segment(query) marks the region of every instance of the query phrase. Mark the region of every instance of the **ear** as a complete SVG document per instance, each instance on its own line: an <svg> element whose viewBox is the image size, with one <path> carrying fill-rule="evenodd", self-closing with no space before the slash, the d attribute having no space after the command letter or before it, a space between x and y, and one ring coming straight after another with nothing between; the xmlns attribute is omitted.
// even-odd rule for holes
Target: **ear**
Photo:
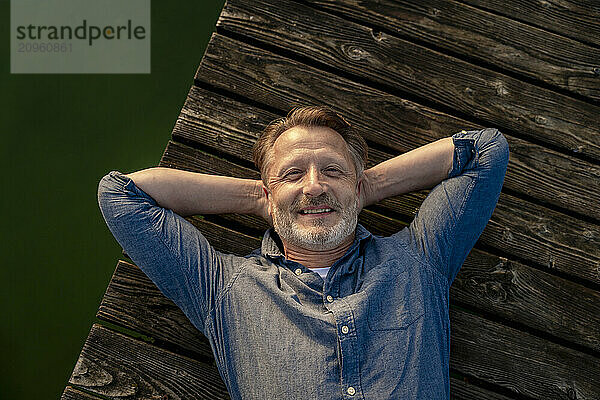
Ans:
<svg viewBox="0 0 600 400"><path fill-rule="evenodd" d="M263 184L262 187L265 197L267 201L267 213L270 215L268 216L272 216L271 206L272 206L270 194L269 190Z"/></svg>
<svg viewBox="0 0 600 400"><path fill-rule="evenodd" d="M365 175L361 174L357 181L356 193L359 198L361 194L361 193L363 189L363 184L364 176Z"/></svg>

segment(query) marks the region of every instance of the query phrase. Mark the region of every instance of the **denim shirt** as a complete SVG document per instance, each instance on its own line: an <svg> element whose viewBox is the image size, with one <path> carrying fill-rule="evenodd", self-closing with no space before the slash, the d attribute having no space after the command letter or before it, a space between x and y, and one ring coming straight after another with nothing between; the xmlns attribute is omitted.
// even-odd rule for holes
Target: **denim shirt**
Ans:
<svg viewBox="0 0 600 400"><path fill-rule="evenodd" d="M450 346L449 287L490 218L499 197L509 157L508 142L498 130L488 129L458 132L452 136L455 148L452 168L447 178L432 189L410 225L389 237L380 237L372 234L359 224L352 247L331 266L325 279L307 267L284 258L272 228L265 233L261 248L244 257L222 253L214 249L194 226L171 210L163 208L119 171L112 171L101 179L98 192L99 205L109 228L121 246L162 292L182 310L194 326L209 339L221 377L233 399L449 399L449 354Z"/></svg>

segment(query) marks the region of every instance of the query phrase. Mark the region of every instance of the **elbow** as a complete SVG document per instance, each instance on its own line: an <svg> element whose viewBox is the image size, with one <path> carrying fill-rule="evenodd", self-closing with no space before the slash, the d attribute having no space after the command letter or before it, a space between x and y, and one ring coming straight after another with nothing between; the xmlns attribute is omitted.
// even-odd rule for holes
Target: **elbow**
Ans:
<svg viewBox="0 0 600 400"><path fill-rule="evenodd" d="M495 128L485 128L480 131L476 142L477 152L479 156L479 165L484 168L488 169L492 169L505 174L508 167L508 162L510 155L510 151L508 141L499 129Z"/></svg>
<svg viewBox="0 0 600 400"><path fill-rule="evenodd" d="M478 150L480 153L484 151L489 155L489 161L497 168L502 168L506 170L509 160L510 152L508 140L500 130L496 128L486 128L480 131L480 136L478 140Z"/></svg>
<svg viewBox="0 0 600 400"><path fill-rule="evenodd" d="M129 180L123 174L118 171L111 171L101 178L98 184L97 193L97 200L101 211L105 218L116 208L118 204L124 201L128 196L126 185Z"/></svg>
<svg viewBox="0 0 600 400"><path fill-rule="evenodd" d="M116 183L114 177L114 172L116 171L111 171L105 175L101 178L98 184L97 191L98 204L102 207L103 200L112 193L114 193L116 188Z"/></svg>

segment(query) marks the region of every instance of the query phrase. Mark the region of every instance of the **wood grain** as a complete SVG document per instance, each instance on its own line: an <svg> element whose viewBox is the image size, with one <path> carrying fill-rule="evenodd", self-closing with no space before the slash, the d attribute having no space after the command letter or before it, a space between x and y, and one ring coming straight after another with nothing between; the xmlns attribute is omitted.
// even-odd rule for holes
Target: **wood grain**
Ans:
<svg viewBox="0 0 600 400"><path fill-rule="evenodd" d="M393 152L405 152L434 140L449 136L463 129L477 129L482 127L440 112L322 71L314 68L222 36L213 36L198 72L203 77L198 79L277 109L284 115L294 106L310 104L327 104L342 114L371 142L384 146ZM589 163L506 134L511 153L509 165L505 180L505 187L534 197L542 202L558 206L600 220L600 166ZM234 140L217 142L224 147L232 146L231 151L241 146L240 139L250 138L249 134L242 126L236 125L240 136ZM195 113L217 115L202 104L196 107L191 104L186 108L192 118ZM174 137L186 140L186 131L184 127L174 132ZM215 123L210 129L218 130Z"/></svg>
<svg viewBox="0 0 600 400"><path fill-rule="evenodd" d="M91 395L75 388L71 386L67 386L64 391L61 397L61 400L102 400L102 398Z"/></svg>
<svg viewBox="0 0 600 400"><path fill-rule="evenodd" d="M304 0L304 2L354 21L388 32L417 43L423 43L467 61L486 66L491 66L596 100L600 100L600 75L594 72L594 68L600 67L600 49L560 35L496 14L452 0L433 0L426 2L415 0L392 1L388 0L367 0L359 2L348 0ZM239 4L237 0L230 5Z"/></svg>
<svg viewBox="0 0 600 400"><path fill-rule="evenodd" d="M456 378L450 377L450 395L452 400L476 400L480 399L491 400L510 400L515 398L506 396L490 391Z"/></svg>
<svg viewBox="0 0 600 400"><path fill-rule="evenodd" d="M98 395L113 399L162 399L167 398L171 400L182 399L225 399L229 398L217 369L213 366L168 351L110 330L94 323L69 381L71 385L83 388Z"/></svg>
<svg viewBox="0 0 600 400"><path fill-rule="evenodd" d="M597 399L600 392L600 359L566 348L543 339L457 309L450 308L451 334L450 367L464 374L472 376L511 390L517 393L536 399Z"/></svg>
<svg viewBox="0 0 600 400"><path fill-rule="evenodd" d="M121 326L126 327L156 339L174 344L180 348L196 354L196 359L213 359L213 354L207 339L191 323L178 307L161 293L154 284L137 266L125 261L119 261L103 298L96 316L101 320L108 321Z"/></svg>
<svg viewBox="0 0 600 400"><path fill-rule="evenodd" d="M542 0L538 1L518 0L505 1L501 0L460 0L463 2L502 15L531 24L562 35L576 39L582 42L600 46L600 8L597 1L593 0Z"/></svg>
<svg viewBox="0 0 600 400"><path fill-rule="evenodd" d="M438 52L385 33L375 33L372 29L288 0L271 0L249 1L235 0L226 4L217 25L221 32L229 32L269 46L294 58L301 57L304 63L317 63L385 87L387 91L399 91L415 98L421 104L433 104L444 109L450 108L453 114L460 113L489 125L514 132L558 147L569 153L581 153L600 161L600 134L596 128L600 123L600 106L593 105ZM212 51L208 48L205 59Z"/></svg>

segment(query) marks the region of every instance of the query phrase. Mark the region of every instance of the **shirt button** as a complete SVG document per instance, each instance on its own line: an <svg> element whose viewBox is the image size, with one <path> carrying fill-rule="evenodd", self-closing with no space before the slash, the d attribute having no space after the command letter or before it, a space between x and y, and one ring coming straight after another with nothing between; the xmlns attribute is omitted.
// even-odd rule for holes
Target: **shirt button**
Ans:
<svg viewBox="0 0 600 400"><path fill-rule="evenodd" d="M347 392L348 394L352 396L353 395L354 395L356 391L355 390L353 387L348 387Z"/></svg>
<svg viewBox="0 0 600 400"><path fill-rule="evenodd" d="M301 275L302 273L302 269L298 268L295 270L295 274L297 275Z"/></svg>
<svg viewBox="0 0 600 400"><path fill-rule="evenodd" d="M328 295L326 298L328 302L331 302L329 303L333 302L334 299L333 298L331 295Z"/></svg>
<svg viewBox="0 0 600 400"><path fill-rule="evenodd" d="M342 329L342 333L346 334L350 331L349 330L348 326L342 326L341 331Z"/></svg>

